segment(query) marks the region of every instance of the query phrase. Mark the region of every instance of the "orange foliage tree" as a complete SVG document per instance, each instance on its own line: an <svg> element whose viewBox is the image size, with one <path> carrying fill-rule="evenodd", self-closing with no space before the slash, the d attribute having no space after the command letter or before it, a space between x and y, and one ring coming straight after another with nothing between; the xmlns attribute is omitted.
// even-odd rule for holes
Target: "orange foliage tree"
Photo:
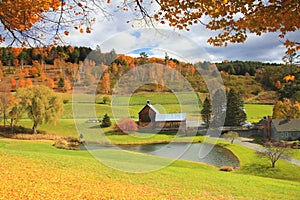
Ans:
<svg viewBox="0 0 300 200"><path fill-rule="evenodd" d="M0 68L0 80L2 80L4 76L3 72Z"/></svg>
<svg viewBox="0 0 300 200"><path fill-rule="evenodd" d="M26 81L25 86L26 84L26 88L27 87L32 85L32 82L30 78L27 78Z"/></svg>
<svg viewBox="0 0 300 200"><path fill-rule="evenodd" d="M45 74L45 73L42 72L40 75L40 78L42 82L47 81L48 80Z"/></svg>
<svg viewBox="0 0 300 200"><path fill-rule="evenodd" d="M299 12L300 2L292 0L279 1L249 0L242 1L230 0L219 0L189 1L177 1L161 0L156 1L160 6L157 12L150 16L162 24L167 23L171 26L176 28L189 30L192 25L200 23L204 25L207 29L214 30L220 30L219 35L209 38L208 42L216 46L226 45L229 43L238 43L246 41L248 33L253 33L259 36L264 33L271 32L278 33L279 40L285 40L284 44L288 49L288 53L300 49L300 42L291 41L286 37L288 33L298 31L300 27L300 21ZM140 11L144 11L142 14L144 18L149 18L149 14L141 2L142 1L136 1ZM271 17L266 18L266 16L275 16Z"/></svg>
<svg viewBox="0 0 300 200"><path fill-rule="evenodd" d="M48 78L48 84L49 88L53 89L55 85L54 84L54 80L50 78Z"/></svg>
<svg viewBox="0 0 300 200"><path fill-rule="evenodd" d="M23 78L20 78L19 81L19 87L21 88L25 87L25 82Z"/></svg>
<svg viewBox="0 0 300 200"><path fill-rule="evenodd" d="M38 75L38 69L35 67L31 67L29 70L29 74L34 77L37 77Z"/></svg>
<svg viewBox="0 0 300 200"><path fill-rule="evenodd" d="M207 29L219 31L217 35L208 39L208 43L218 46L226 45L229 43L236 43L245 42L249 33L253 33L259 36L264 33L278 33L278 37L283 41L289 52L300 50L300 41L292 41L287 38L288 33L298 31L300 27L300 21L299 12L300 2L293 0L286 0L282 1L276 0L245 0L241 1L233 0L223 0L181 1L159 0L154 1L132 0L121 1L113 4L108 1L104 2L100 0L85 0L71 1L49 0L36 1L20 0L7 0L1 1L0 14L0 24L3 28L0 38L1 41L11 38L12 43L19 43L25 45L34 42L43 43L43 38L49 38L56 43L62 33L69 36L69 31L64 28L74 28L81 33L91 33L91 26L95 20L93 13L101 13L106 17L112 15L107 8L110 6L117 6L118 10L122 10L125 12L132 12L133 19L143 19L153 25L153 20L162 24L167 24L180 30L190 30L190 27L196 24L203 24ZM45 35L50 35L54 37L45 37ZM154 11L153 6L157 8Z"/></svg>
<svg viewBox="0 0 300 200"><path fill-rule="evenodd" d="M10 79L11 85L11 89L14 90L16 89L17 84L15 79L13 78Z"/></svg>
<svg viewBox="0 0 300 200"><path fill-rule="evenodd" d="M102 92L106 94L108 94L110 90L110 76L108 72L105 72L103 75L102 81L101 82Z"/></svg>
<svg viewBox="0 0 300 200"><path fill-rule="evenodd" d="M294 82L295 80L295 76L291 75L288 75L283 78L284 79L286 83L291 82L289 81Z"/></svg>
<svg viewBox="0 0 300 200"><path fill-rule="evenodd" d="M32 1L24 0L6 0L0 2L0 25L4 31L0 33L0 41L9 40L12 44L15 43L23 45L29 45L38 43L43 45L45 41L55 42L60 39L62 31L66 36L70 33L66 30L62 30L61 27L74 27L81 33L85 32L90 34L91 30L91 25L95 20L92 13L96 8L100 9L103 5L102 1L98 0L94 1L87 1L83 0L73 1L47 0ZM72 19L72 23L70 23L70 19Z"/></svg>
<svg viewBox="0 0 300 200"><path fill-rule="evenodd" d="M17 102L13 95L11 93L8 88L4 87L1 86L0 89L0 112L3 118L4 124L4 128L6 125L7 117L9 113L12 108Z"/></svg>
<svg viewBox="0 0 300 200"><path fill-rule="evenodd" d="M24 73L27 77L29 74L29 69L27 68L25 70L24 68Z"/></svg>
<svg viewBox="0 0 300 200"><path fill-rule="evenodd" d="M275 86L279 91L282 87L282 85L280 81L278 80L277 79Z"/></svg>

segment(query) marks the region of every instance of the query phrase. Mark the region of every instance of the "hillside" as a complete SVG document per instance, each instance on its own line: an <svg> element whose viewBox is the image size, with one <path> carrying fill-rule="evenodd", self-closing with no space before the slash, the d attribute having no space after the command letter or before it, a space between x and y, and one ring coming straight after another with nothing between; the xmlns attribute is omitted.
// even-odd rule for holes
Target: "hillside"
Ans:
<svg viewBox="0 0 300 200"><path fill-rule="evenodd" d="M221 73L222 80L227 88L234 88L240 92L245 102L252 103L274 103L278 97L288 97L292 96L297 100L300 95L298 84L300 77L299 68L294 66L287 67L274 64L255 62L229 61L213 64L204 61L193 64L180 61L172 58L166 57L165 59L150 57L146 54L143 54L139 57L132 57L124 55L119 55L113 50L103 54L99 48L94 51L83 47L59 46L57 47L21 49L15 48L0 48L0 73L1 85L14 91L20 87L33 84L41 84L49 86L58 92L72 92L72 88L75 84L79 87L85 88L89 86L97 87L96 92L99 94L108 94L121 92L125 94L132 93L131 88L135 88L134 84L138 84L134 93L154 92L163 93L167 93L179 91L182 92L188 91L189 84L194 91L200 94L208 94L205 77L209 77L210 80L218 82L218 74L214 70L218 69ZM294 76L295 80L291 91L285 89L286 83L284 77L291 74ZM122 79L121 88L117 89L116 85L120 83Z"/></svg>

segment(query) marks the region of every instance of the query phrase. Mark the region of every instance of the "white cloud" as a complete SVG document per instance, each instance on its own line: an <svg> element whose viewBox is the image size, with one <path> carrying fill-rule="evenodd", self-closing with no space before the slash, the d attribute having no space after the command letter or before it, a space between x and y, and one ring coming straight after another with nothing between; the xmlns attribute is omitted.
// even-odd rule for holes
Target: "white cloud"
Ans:
<svg viewBox="0 0 300 200"><path fill-rule="evenodd" d="M110 20L100 20L93 26L93 30L91 34L81 34L74 30L71 32L70 36L66 37L66 41L72 45L77 46L88 46L94 49L98 44L103 51L109 51L114 48L117 53L129 53L140 48L153 48L152 52L156 53L160 57L164 56L164 50L178 58L183 57L193 61L206 59L214 62L218 61L229 60L242 60L270 62L281 62L281 59L286 50L279 39L276 33L264 34L261 36L257 36L253 34L249 34L247 41L242 44L230 44L226 47L213 47L207 43L207 39L216 33L206 29L203 25L199 25L192 27L190 31L178 31L163 25L158 25L158 28L164 28L163 33L154 29L145 29L140 26L132 27L130 23L126 23L127 19L132 19L130 13L120 12L116 12L114 18ZM291 39L300 37L299 31L298 33L288 34Z"/></svg>

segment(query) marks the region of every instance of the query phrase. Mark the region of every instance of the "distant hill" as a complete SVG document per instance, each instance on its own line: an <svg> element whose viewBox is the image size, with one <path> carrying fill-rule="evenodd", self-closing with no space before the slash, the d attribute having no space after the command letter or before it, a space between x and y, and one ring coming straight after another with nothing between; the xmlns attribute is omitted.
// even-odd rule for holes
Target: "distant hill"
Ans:
<svg viewBox="0 0 300 200"><path fill-rule="evenodd" d="M297 99L300 94L298 87L300 77L299 69L294 66L282 66L278 64L247 61L226 61L219 63L200 62L195 64L187 63L166 56L164 59L150 57L145 53L138 57L132 57L118 54L113 50L106 53L101 52L99 47L94 51L85 47L78 47L65 46L61 47L33 48L24 49L16 48L0 48L0 74L1 84L14 90L23 86L22 79L31 79L32 84L42 84L47 85L57 91L62 92L70 92L74 84L84 87L90 85L98 85L97 89L97 93L106 94L111 94L116 85L122 76L124 83L137 83L142 79L146 84L138 86L136 92L140 93L147 92L162 92L183 91L187 90L185 82L189 83L195 92L202 93L208 93L206 83L198 69L211 74L208 74L211 79L215 79L218 75L209 71L210 68L215 68L219 70L224 83L227 88L234 88L240 92L245 102L254 103L272 103L285 92L290 92ZM287 87L284 77L288 75L293 75L295 80L291 91L282 91ZM132 89L123 84L119 92L128 93ZM16 83L15 87L12 84L12 78ZM172 84L173 88L168 87ZM161 66L165 66L164 70Z"/></svg>

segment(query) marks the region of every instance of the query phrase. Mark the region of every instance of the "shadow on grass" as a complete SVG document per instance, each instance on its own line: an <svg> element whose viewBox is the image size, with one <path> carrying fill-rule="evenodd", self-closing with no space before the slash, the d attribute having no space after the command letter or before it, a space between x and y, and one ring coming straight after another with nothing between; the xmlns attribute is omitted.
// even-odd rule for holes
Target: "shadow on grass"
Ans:
<svg viewBox="0 0 300 200"><path fill-rule="evenodd" d="M218 143L219 146L224 147L230 146L232 144L224 143Z"/></svg>
<svg viewBox="0 0 300 200"><path fill-rule="evenodd" d="M268 177L276 177L276 175L280 174L281 171L279 167L272 168L270 164L271 163L254 163L252 164L246 165L242 167L241 171L244 173L254 175Z"/></svg>
<svg viewBox="0 0 300 200"><path fill-rule="evenodd" d="M102 127L100 125L97 125L89 127L91 129L98 129Z"/></svg>
<svg viewBox="0 0 300 200"><path fill-rule="evenodd" d="M105 131L104 133L106 136L111 135L126 135L128 134L124 134L124 133L113 130L109 130L111 131Z"/></svg>

